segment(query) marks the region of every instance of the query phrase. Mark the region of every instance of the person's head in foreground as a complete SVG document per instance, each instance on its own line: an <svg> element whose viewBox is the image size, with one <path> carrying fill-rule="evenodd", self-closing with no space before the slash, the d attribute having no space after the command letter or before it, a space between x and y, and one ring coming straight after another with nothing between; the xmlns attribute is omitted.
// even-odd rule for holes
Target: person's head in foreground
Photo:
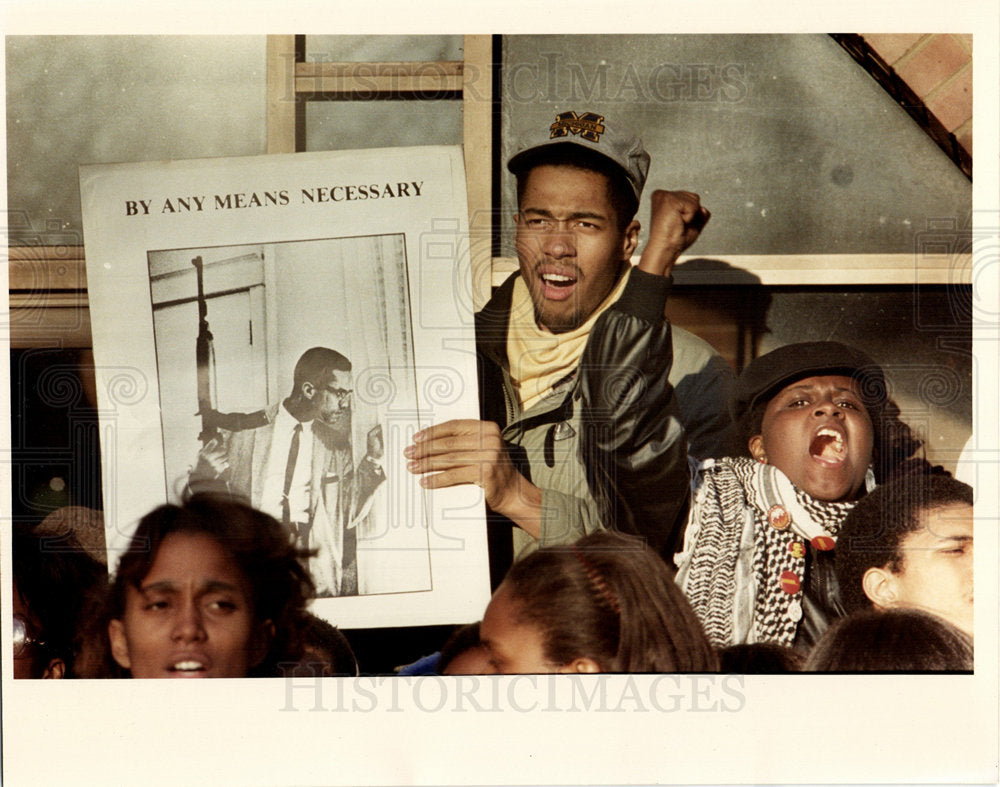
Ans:
<svg viewBox="0 0 1000 787"><path fill-rule="evenodd" d="M75 660L80 651L84 612L93 594L107 586L106 568L92 558L71 534L55 538L41 535L27 527L15 524L12 535L12 597L11 622L13 630L13 674L15 678L37 678L56 679L75 676Z"/></svg>
<svg viewBox="0 0 1000 787"><path fill-rule="evenodd" d="M298 628L307 599L313 594L313 584L285 530L275 519L246 505L205 495L195 495L182 506L163 505L142 518L126 552L122 555L111 592L109 634L112 658L134 678L182 678L271 676L280 674L277 665L300 647Z"/></svg>
<svg viewBox="0 0 1000 787"><path fill-rule="evenodd" d="M860 501L845 519L835 552L837 577L845 607L849 611L906 607L919 608L937 613L973 637L974 556L972 488L950 477L936 475L901 478L877 489Z"/></svg>
<svg viewBox="0 0 1000 787"><path fill-rule="evenodd" d="M720 672L746 674L781 674L801 671L806 660L800 652L773 642L756 642L732 645L719 650Z"/></svg>
<svg viewBox="0 0 1000 787"><path fill-rule="evenodd" d="M973 643L969 636L939 616L921 610L900 608L883 611L862 611L837 620L824 634L811 651L805 665L805 671L836 672L874 672L969 671L973 669Z"/></svg>
<svg viewBox="0 0 1000 787"><path fill-rule="evenodd" d="M662 559L637 539L607 530L586 536L574 545L544 548L515 563L491 599L480 625L480 637L494 670L501 673L614 672L701 672L717 670L717 659L697 619Z"/></svg>
<svg viewBox="0 0 1000 787"><path fill-rule="evenodd" d="M819 501L836 502L856 500L866 492L869 475L872 483L881 483L922 444L898 418L899 410L888 398L883 370L863 352L836 342L806 342L783 346L752 361L738 378L734 414L741 437L741 449L758 462L776 466L794 485Z"/></svg>
<svg viewBox="0 0 1000 787"><path fill-rule="evenodd" d="M439 674L448 675L462 675L483 674L492 672L489 662L489 656L480 641L480 623L476 622L457 628L449 637L442 647L438 667Z"/></svg>
<svg viewBox="0 0 1000 787"><path fill-rule="evenodd" d="M553 123L547 122L533 130L507 164L517 181L516 243L521 275L529 291L537 323L554 333L572 331L584 323L611 293L637 246L639 223L633 220L649 167L649 157L638 138L607 123L602 115L566 113Z"/></svg>
<svg viewBox="0 0 1000 787"><path fill-rule="evenodd" d="M293 661L283 661L279 664L283 677L356 677L359 673L359 665L348 640L337 627L325 620L307 611L299 622L302 644L301 659Z"/></svg>

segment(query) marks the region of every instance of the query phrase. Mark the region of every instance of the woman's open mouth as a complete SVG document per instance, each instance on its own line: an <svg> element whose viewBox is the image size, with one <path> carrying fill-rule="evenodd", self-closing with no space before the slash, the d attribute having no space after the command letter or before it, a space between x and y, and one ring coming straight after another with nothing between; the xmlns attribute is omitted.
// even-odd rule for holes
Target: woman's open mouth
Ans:
<svg viewBox="0 0 1000 787"><path fill-rule="evenodd" d="M811 457L826 464L841 464L847 457L847 448L845 436L841 431L830 427L821 427L815 434L810 442L809 451Z"/></svg>

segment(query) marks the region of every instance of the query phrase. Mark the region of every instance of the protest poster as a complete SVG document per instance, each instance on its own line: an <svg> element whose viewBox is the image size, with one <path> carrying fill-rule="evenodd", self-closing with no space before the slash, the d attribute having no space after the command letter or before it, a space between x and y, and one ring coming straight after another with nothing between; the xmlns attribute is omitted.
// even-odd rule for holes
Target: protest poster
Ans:
<svg viewBox="0 0 1000 787"><path fill-rule="evenodd" d="M101 451L110 566L127 546L138 519L156 506L205 490L234 494L284 522L300 545L317 553L307 561L318 588L315 611L343 628L461 622L476 619L489 597L483 506L475 487L426 493L407 469L403 451L420 428L452 418L478 417L463 164L458 147L430 147L89 166L81 167L81 190L101 425ZM297 420L303 428L290 453L290 424ZM281 480L294 462L293 482Z"/></svg>

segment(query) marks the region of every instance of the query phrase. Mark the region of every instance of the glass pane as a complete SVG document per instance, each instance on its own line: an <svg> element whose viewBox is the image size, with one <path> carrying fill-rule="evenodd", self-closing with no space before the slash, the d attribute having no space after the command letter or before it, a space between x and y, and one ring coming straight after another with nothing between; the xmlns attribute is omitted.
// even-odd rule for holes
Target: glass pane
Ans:
<svg viewBox="0 0 1000 787"><path fill-rule="evenodd" d="M823 253L912 253L918 235L931 222L970 226L972 184L915 122L833 39L825 35L695 35L587 36L505 36L502 109L503 163L515 150L518 137L530 128L546 127L559 111L594 112L636 128L653 157L648 188L686 189L699 192L714 216L695 248L700 255ZM513 179L504 171L504 212L508 218L515 206ZM505 237L504 255L514 256L509 231ZM648 204L638 214L643 226L648 225Z"/></svg>
<svg viewBox="0 0 1000 787"><path fill-rule="evenodd" d="M54 348L10 350L10 379L11 411L16 414L11 437L12 511L14 518L36 523L55 509L68 505L102 509L99 426L92 354L90 350L69 350Z"/></svg>
<svg viewBox="0 0 1000 787"><path fill-rule="evenodd" d="M462 35L443 36L433 35L306 35L306 60L321 62L385 62L408 61L454 61L462 59Z"/></svg>
<svg viewBox="0 0 1000 787"><path fill-rule="evenodd" d="M382 147L462 144L462 123L461 102L454 100L392 100L388 101L311 101L306 104L306 143L308 151L353 149Z"/></svg>
<svg viewBox="0 0 1000 787"><path fill-rule="evenodd" d="M25 236L41 232L82 233L77 169L79 164L262 154L266 151L265 98L265 36L7 36L6 45L8 205L18 226L28 226ZM12 244L33 242L14 233Z"/></svg>

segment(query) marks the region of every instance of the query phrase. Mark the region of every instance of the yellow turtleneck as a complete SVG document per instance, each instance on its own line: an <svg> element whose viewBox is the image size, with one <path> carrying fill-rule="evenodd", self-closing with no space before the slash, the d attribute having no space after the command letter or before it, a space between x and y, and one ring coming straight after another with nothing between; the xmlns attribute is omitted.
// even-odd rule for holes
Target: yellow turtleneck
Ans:
<svg viewBox="0 0 1000 787"><path fill-rule="evenodd" d="M571 373L578 364L592 326L603 312L619 299L626 285L631 269L631 265L611 292L587 320L574 330L556 334L536 324L528 287L521 276L514 282L507 342L507 351L512 379L523 409L528 410L548 394L553 385Z"/></svg>

